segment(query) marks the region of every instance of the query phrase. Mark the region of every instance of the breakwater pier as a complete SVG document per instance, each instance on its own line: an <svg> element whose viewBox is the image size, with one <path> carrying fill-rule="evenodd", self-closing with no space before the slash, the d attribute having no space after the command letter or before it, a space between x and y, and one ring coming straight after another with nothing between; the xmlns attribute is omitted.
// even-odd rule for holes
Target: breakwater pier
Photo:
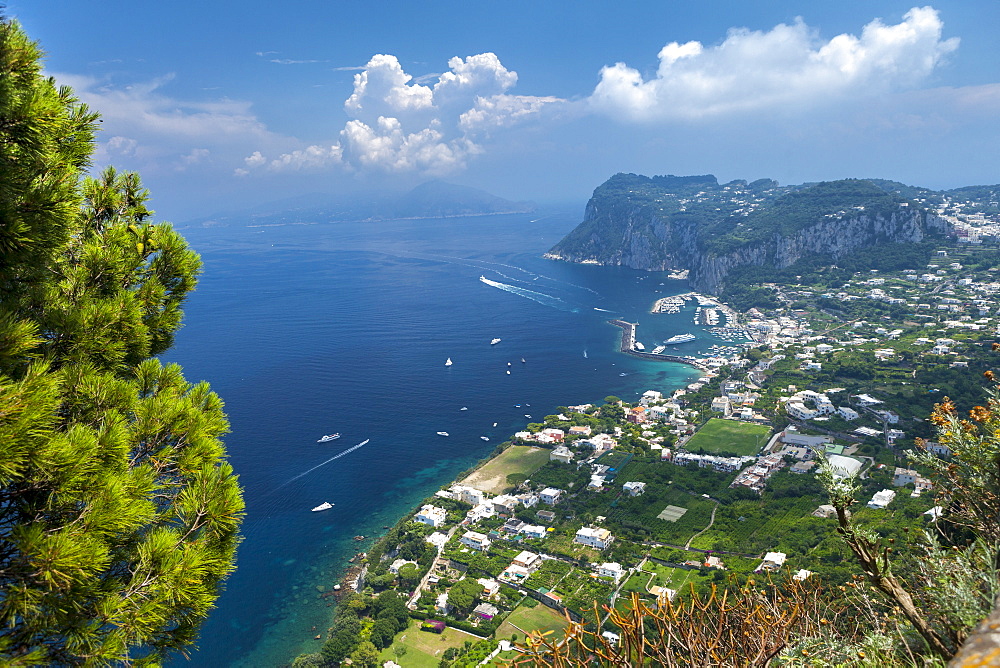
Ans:
<svg viewBox="0 0 1000 668"><path fill-rule="evenodd" d="M618 319L611 319L609 323L622 329L620 352L645 359L673 362L687 364L700 369L707 369L706 365L700 360L693 358L659 353L643 352L635 350L637 324Z"/></svg>

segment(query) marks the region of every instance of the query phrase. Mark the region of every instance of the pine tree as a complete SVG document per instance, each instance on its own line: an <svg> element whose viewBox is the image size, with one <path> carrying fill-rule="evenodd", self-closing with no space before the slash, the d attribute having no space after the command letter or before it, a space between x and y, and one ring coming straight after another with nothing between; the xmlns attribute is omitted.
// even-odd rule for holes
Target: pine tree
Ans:
<svg viewBox="0 0 1000 668"><path fill-rule="evenodd" d="M188 384L177 365L164 365L152 357L168 349L180 324L182 301L194 287L201 260L167 224L152 224L147 194L137 175L108 169L96 179L85 178L99 118L73 97L72 91L41 75L40 51L16 22L0 17L0 660L14 665L152 663L190 646L233 565L243 507L241 493L220 439L229 430L221 400L204 384Z"/></svg>

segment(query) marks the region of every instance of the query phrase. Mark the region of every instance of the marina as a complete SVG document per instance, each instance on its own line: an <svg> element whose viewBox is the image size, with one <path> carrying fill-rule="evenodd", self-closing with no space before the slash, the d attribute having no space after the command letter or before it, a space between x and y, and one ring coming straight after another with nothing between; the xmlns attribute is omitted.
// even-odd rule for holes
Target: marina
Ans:
<svg viewBox="0 0 1000 668"><path fill-rule="evenodd" d="M644 359L658 360L681 363L690 365L700 369L706 368L703 362L695 358L672 355L665 355L661 353L641 352L635 349L635 333L638 323L632 323L622 320L615 319L607 321L611 324L621 328L622 332L620 352Z"/></svg>

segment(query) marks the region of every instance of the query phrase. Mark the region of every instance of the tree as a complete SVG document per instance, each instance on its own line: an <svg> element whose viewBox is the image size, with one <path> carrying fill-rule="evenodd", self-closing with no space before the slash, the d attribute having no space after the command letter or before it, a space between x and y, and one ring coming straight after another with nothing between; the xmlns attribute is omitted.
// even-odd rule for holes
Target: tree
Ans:
<svg viewBox="0 0 1000 668"><path fill-rule="evenodd" d="M471 579L465 578L454 585L448 592L448 601L455 609L459 614L468 614L472 609L478 597L483 591L482 585Z"/></svg>
<svg viewBox="0 0 1000 668"><path fill-rule="evenodd" d="M221 401L204 383L188 384L177 365L164 365L152 357L168 349L181 322L181 303L194 286L201 260L167 224L151 224L146 192L137 175L108 169L97 179L85 179L98 118L41 72L40 51L15 21L0 17L0 592L0 656L5 663L38 664L157 662L190 646L233 565L243 507L241 493L220 439L229 430Z"/></svg>
<svg viewBox="0 0 1000 668"><path fill-rule="evenodd" d="M379 650L374 644L368 641L362 641L352 653L350 657L352 665L364 668L377 668L379 665Z"/></svg>
<svg viewBox="0 0 1000 668"><path fill-rule="evenodd" d="M370 632L370 640L378 649L383 649L391 644L397 631L396 623L392 618L385 617L375 620Z"/></svg>

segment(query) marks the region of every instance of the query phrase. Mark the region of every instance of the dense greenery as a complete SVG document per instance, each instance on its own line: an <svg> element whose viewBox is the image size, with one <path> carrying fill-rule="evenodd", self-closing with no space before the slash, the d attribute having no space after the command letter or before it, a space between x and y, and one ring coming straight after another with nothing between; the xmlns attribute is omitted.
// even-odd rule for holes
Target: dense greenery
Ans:
<svg viewBox="0 0 1000 668"><path fill-rule="evenodd" d="M194 285L201 261L167 224L151 224L146 192L137 175L108 169L97 179L84 178L99 118L41 72L40 52L15 21L0 20L0 565L0 657L14 665L153 663L190 646L232 566L244 502L219 438L229 430L221 400L204 384L188 384L177 365L163 365L152 356L167 350L181 321L181 304Z"/></svg>

